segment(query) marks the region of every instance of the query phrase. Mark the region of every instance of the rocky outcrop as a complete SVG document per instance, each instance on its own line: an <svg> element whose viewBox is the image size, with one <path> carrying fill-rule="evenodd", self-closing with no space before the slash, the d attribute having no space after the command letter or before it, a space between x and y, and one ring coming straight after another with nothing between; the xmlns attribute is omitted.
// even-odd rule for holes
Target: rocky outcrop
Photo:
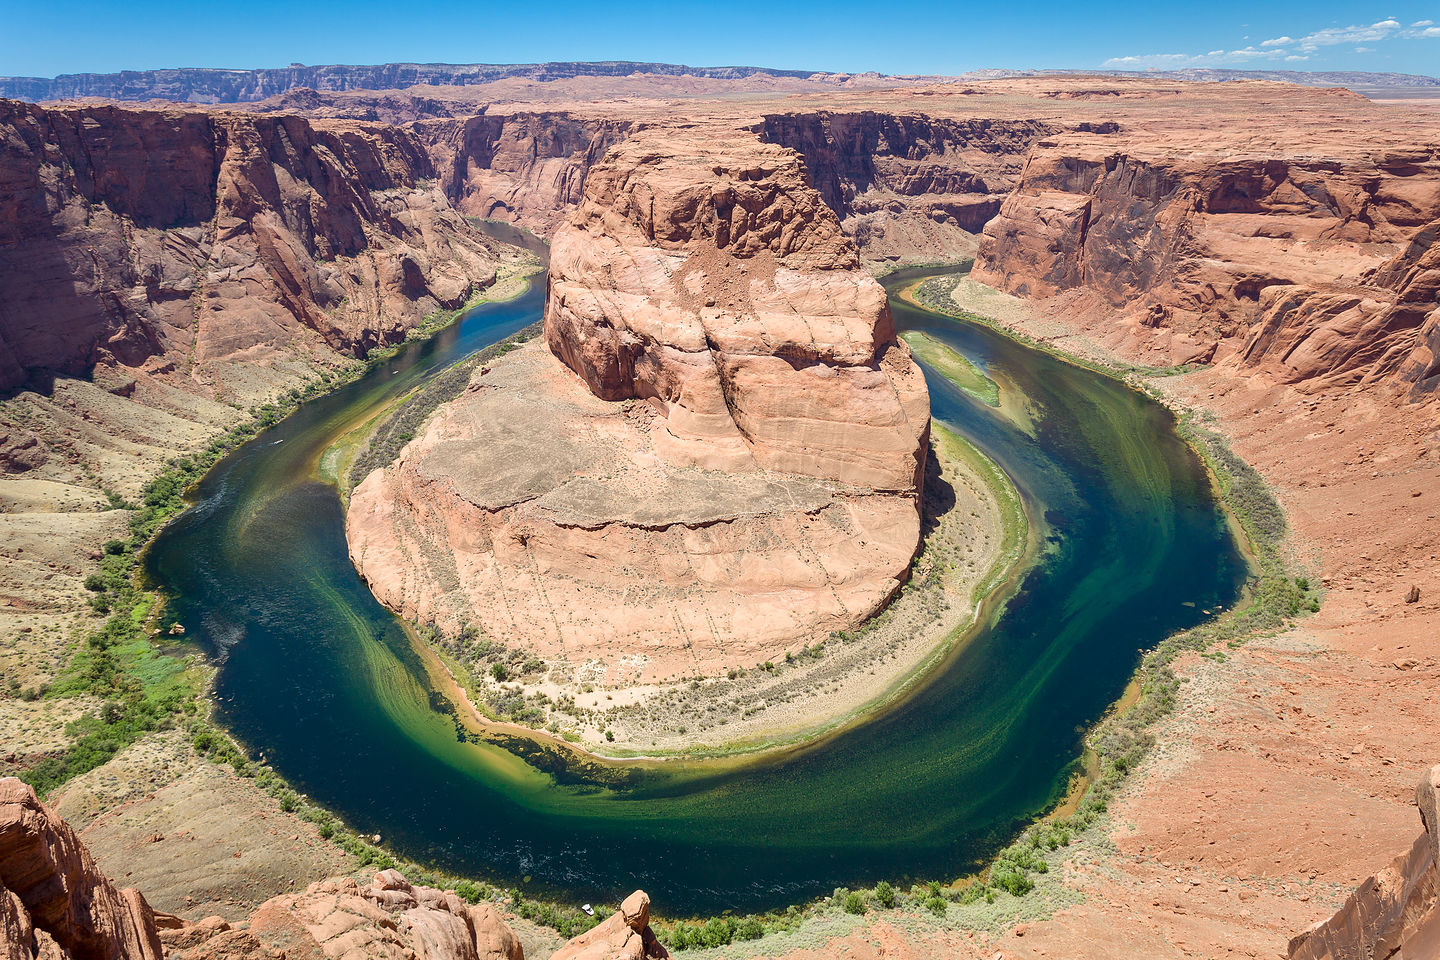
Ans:
<svg viewBox="0 0 1440 960"><path fill-rule="evenodd" d="M898 343L883 289L860 273L857 252L816 194L794 152L755 143L678 142L675 133L663 132L624 142L592 174L585 202L553 244L545 328L548 345L602 400L649 400L666 418L658 440L672 462L736 471L758 468L913 494L918 484L928 423L928 393L907 349Z"/></svg>
<svg viewBox="0 0 1440 960"><path fill-rule="evenodd" d="M512 221L542 236L551 236L583 197L586 177L591 167L616 143L629 134L630 122L579 118L563 113L484 114L459 120L417 122L412 129L428 146L450 201L466 216Z"/></svg>
<svg viewBox="0 0 1440 960"><path fill-rule="evenodd" d="M842 113L826 112L766 115L760 131L765 139L801 152L816 188L869 260L946 260L974 255L977 235L998 212L1003 199L1015 187L1032 143L1054 131L1052 124L1037 120L977 119L956 120L913 114L887 114L871 111Z"/></svg>
<svg viewBox="0 0 1440 960"><path fill-rule="evenodd" d="M467 625L546 659L619 677L671 678L759 663L867 618L902 584L919 541L918 495L929 425L928 394L918 368L897 340L883 290L860 270L856 250L813 188L796 153L756 141L669 130L626 139L590 172L584 202L553 243L545 329L548 352L535 344L476 374L464 396L441 408L395 464L366 478L352 494L346 525L353 561L383 603L454 633Z"/></svg>
<svg viewBox="0 0 1440 960"><path fill-rule="evenodd" d="M1417 787L1416 797L1424 830L1408 852L1396 858L1390 865L1362 883L1333 916L1293 939L1289 945L1289 960L1416 960L1440 956L1440 882L1437 878L1437 867L1440 863L1440 765L1426 772Z"/></svg>
<svg viewBox="0 0 1440 960"><path fill-rule="evenodd" d="M369 886L362 886L349 876L310 884L304 893L273 898L260 906L246 922L233 926L217 916L192 924L177 925L161 933L170 960L271 960L284 957L342 960L523 960L522 945L491 904L468 905L453 893L411 884L394 869L378 873Z"/></svg>
<svg viewBox="0 0 1440 960"><path fill-rule="evenodd" d="M70 826L41 803L32 788L16 778L0 778L0 957L10 960L40 958L74 960L161 960L162 955L153 913L143 897L135 889L117 889L98 869Z"/></svg>
<svg viewBox="0 0 1440 960"><path fill-rule="evenodd" d="M551 960L651 960L663 960L671 955L658 940L649 925L649 897L644 891L637 890L624 900L617 912L589 931L571 940L552 956Z"/></svg>
<svg viewBox="0 0 1440 960"><path fill-rule="evenodd" d="M358 351L399 338L436 308L455 308L494 278L498 257L493 244L473 231L436 185L436 173L422 143L400 129L339 121L312 122L298 118L126 110L104 107L52 110L0 101L0 389L16 386L37 370L87 375L96 365L114 365L168 377L185 388L225 396L231 365Z"/></svg>
<svg viewBox="0 0 1440 960"><path fill-rule="evenodd" d="M1021 296L1044 298L1079 290L1092 295L1107 324L1125 329L1132 345L1155 346L1173 362L1233 355L1236 362L1279 381L1318 388L1392 379L1418 391L1432 390L1440 373L1435 361L1439 274L1432 246L1440 224L1440 151L1433 145L1358 151L1349 143L1310 142L1306 152L1218 157L1190 143L1072 133L1038 143L1018 187L983 232L974 278Z"/></svg>
<svg viewBox="0 0 1440 960"><path fill-rule="evenodd" d="M453 892L413 885L393 868L379 872L367 887L348 876L310 884L303 893L275 897L261 904L248 919L233 924L216 915L196 922L154 913L137 890L116 888L98 869L70 826L38 800L32 788L16 778L0 778L0 957L4 960L326 960L525 960L522 944L491 903L467 904ZM562 947L552 956L557 960L657 960L670 956L649 927L649 897L641 890L628 896L614 915Z"/></svg>

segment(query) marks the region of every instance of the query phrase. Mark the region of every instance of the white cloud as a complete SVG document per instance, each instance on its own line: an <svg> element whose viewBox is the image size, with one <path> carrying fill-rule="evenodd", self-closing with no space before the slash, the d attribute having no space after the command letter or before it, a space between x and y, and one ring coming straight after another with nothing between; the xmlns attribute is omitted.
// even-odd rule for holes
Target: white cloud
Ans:
<svg viewBox="0 0 1440 960"><path fill-rule="evenodd" d="M1188 54L1176 53L1133 55L1108 59L1101 64L1101 68L1128 68L1173 69L1189 67L1246 65L1265 60L1292 62L1307 60L1323 48L1346 44L1356 44L1355 53L1374 53L1376 48L1365 45L1395 39L1423 39L1440 38L1440 27L1430 20L1420 20L1406 27L1393 16L1370 24L1325 28L1298 37L1283 35L1232 50L1212 50L1203 54Z"/></svg>
<svg viewBox="0 0 1440 960"><path fill-rule="evenodd" d="M1342 44L1370 42L1388 39L1403 29L1401 24L1393 19L1386 19L1367 25L1325 28L1297 38L1286 37L1266 42L1266 44L1283 42L1297 45L1302 50L1310 52L1322 47Z"/></svg>

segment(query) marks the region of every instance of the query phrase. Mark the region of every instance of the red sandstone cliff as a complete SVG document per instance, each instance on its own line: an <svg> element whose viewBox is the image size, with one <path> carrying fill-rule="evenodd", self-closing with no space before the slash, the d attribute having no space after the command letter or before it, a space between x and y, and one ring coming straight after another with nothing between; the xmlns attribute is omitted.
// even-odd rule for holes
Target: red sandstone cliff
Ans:
<svg viewBox="0 0 1440 960"><path fill-rule="evenodd" d="M931 262L972 256L976 248L976 236L999 210L1003 199L1014 189L1033 142L1055 131L1051 122L1027 119L948 119L920 114L825 111L766 115L760 131L765 139L802 153L815 186L868 259Z"/></svg>
<svg viewBox="0 0 1440 960"><path fill-rule="evenodd" d="M973 277L980 281L1033 299L1084 290L1097 317L1089 326L1114 343L1123 340L1176 362L1232 355L1240 365L1282 382L1340 386L1394 379L1418 391L1432 390L1440 371L1435 358L1440 335L1440 261L1432 250L1440 224L1440 147L1432 143L1358 145L1347 139L1308 140L1304 149L1259 151L1150 136L1119 137L1072 133L1039 142L1016 189L984 231Z"/></svg>
<svg viewBox="0 0 1440 960"><path fill-rule="evenodd" d="M919 541L919 480L927 447L929 407L923 376L895 335L884 291L860 269L857 251L812 187L796 153L729 131L679 129L640 133L615 147L588 175L585 200L553 243L545 328L548 353L537 343L476 374L465 394L439 410L393 466L372 473L353 491L346 526L353 561L381 600L405 615L455 630L466 624L577 671L599 665L616 677L673 678L763 662L863 620L889 600L904 580Z"/></svg>
<svg viewBox="0 0 1440 960"><path fill-rule="evenodd" d="M162 954L153 913L141 894L133 889L118 889L98 871L91 857L69 826L40 803L31 787L13 777L0 779L0 958L7 960L56 960L161 960Z"/></svg>
<svg viewBox="0 0 1440 960"><path fill-rule="evenodd" d="M349 353L398 338L434 309L459 307L476 289L493 281L498 258L492 243L474 232L435 185L436 173L422 143L398 128L349 122L218 113L164 112L98 107L51 109L0 100L0 388L17 386L36 369L79 374L105 363L173 377L184 385L224 395L231 365L337 350Z"/></svg>
<svg viewBox="0 0 1440 960"><path fill-rule="evenodd" d="M543 236L550 236L583 197L587 173L609 148L628 135L631 124L622 120L576 118L564 113L524 113L508 115L489 114L456 120L421 121L413 125L414 134L427 144L445 189L454 206L467 216L509 220Z"/></svg>

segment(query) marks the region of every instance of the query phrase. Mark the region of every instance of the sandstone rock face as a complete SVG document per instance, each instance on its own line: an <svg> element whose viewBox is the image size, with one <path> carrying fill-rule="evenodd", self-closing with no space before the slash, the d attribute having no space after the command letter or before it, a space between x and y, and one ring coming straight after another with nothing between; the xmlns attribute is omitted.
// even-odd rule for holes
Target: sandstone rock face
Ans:
<svg viewBox="0 0 1440 960"><path fill-rule="evenodd" d="M1033 142L1055 131L1041 120L1007 119L954 120L914 114L889 114L872 111L841 113L826 112L766 115L761 132L765 139L801 152L817 189L868 259L876 260L926 260L959 259L975 254L978 235L1017 183Z"/></svg>
<svg viewBox="0 0 1440 960"><path fill-rule="evenodd" d="M917 487L928 428L928 393L907 349L897 342L883 289L859 272L856 249L812 187L795 153L768 145L699 137L687 142L669 130L625 140L591 173L585 202L553 243L545 336L552 352L583 378L594 394L605 400L645 399L666 417L658 444L671 461L733 472L760 469L830 479L883 490L913 492Z"/></svg>
<svg viewBox="0 0 1440 960"><path fill-rule="evenodd" d="M660 960L671 955L659 942L649 925L649 897L644 891L637 890L626 898L617 912L589 931L571 940L552 956L551 960Z"/></svg>
<svg viewBox="0 0 1440 960"><path fill-rule="evenodd" d="M0 100L0 388L16 386L37 369L83 375L101 363L168 377L186 388L224 395L228 367L338 351L349 353L397 339L435 308L460 306L477 288L494 281L497 258L493 245L469 226L432 182L436 175L422 143L398 128L282 117L121 110L110 106L52 110Z"/></svg>
<svg viewBox="0 0 1440 960"><path fill-rule="evenodd" d="M1416 796L1424 830L1409 851L1360 885L1335 915L1291 940L1288 953L1290 960L1415 960L1440 956L1440 881L1436 877L1440 858L1440 765L1426 772L1417 787Z"/></svg>
<svg viewBox="0 0 1440 960"><path fill-rule="evenodd" d="M304 893L273 898L260 906L243 927L233 928L218 917L164 931L161 935L171 960L311 958L329 960L523 960L522 945L490 904L468 906L453 893L413 886L394 869L377 874L371 884L363 888L352 878L331 879L309 885Z"/></svg>
<svg viewBox="0 0 1440 960"><path fill-rule="evenodd" d="M414 133L427 143L449 199L465 216L513 221L542 236L550 236L581 201L588 171L610 147L626 136L631 125L624 121L577 118L564 113L526 113L518 114L488 114L452 121L421 122L414 125Z"/></svg>
<svg viewBox="0 0 1440 960"><path fill-rule="evenodd" d="M219 916L188 924L172 916L157 917L137 890L116 888L99 870L69 825L37 800L34 790L16 778L0 778L0 958L7 960L207 960L251 958L255 960L379 960L524 960L521 943L490 904L467 905L453 893L412 885L394 869L381 872L367 888L348 877L311 884L304 893L272 898L236 929Z"/></svg>
<svg viewBox="0 0 1440 960"><path fill-rule="evenodd" d="M1306 383L1316 388L1394 379L1420 392L1432 390L1440 376L1436 357L1440 255L1432 251L1440 223L1440 158L1433 147L1393 145L1359 152L1352 143L1312 144L1305 154L1213 155L1193 143L1167 143L1147 137L1105 137L1076 132L1037 144L1018 187L984 231L974 277L1013 294L1041 298L1081 289L1097 296L1091 307L1121 316L1120 324L1166 332L1173 362L1235 354L1235 361L1281 382Z"/></svg>
<svg viewBox="0 0 1440 960"><path fill-rule="evenodd" d="M81 960L161 960L163 955L156 931L154 913L136 889L118 889L98 871L90 856L68 824L45 807L28 785L13 777L0 779L0 956L8 960L29 960L42 957Z"/></svg>
<svg viewBox="0 0 1440 960"><path fill-rule="evenodd" d="M454 632L467 625L546 659L629 679L670 678L759 663L862 620L883 605L902 584L919 541L918 488L928 437L928 397L922 375L895 334L882 288L858 270L856 251L790 151L749 140L725 147L666 131L664 149L642 135L623 142L590 174L584 203L553 244L545 345L531 344L474 377L466 394L440 409L396 463L367 477L352 494L346 527L353 561L381 600L403 614Z"/></svg>

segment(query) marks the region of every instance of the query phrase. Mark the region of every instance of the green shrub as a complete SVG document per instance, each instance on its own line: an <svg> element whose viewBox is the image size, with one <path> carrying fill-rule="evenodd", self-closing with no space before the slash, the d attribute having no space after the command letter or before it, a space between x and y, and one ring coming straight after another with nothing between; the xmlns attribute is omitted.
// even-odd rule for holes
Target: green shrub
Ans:
<svg viewBox="0 0 1440 960"><path fill-rule="evenodd" d="M703 946L712 948L726 945L732 942L735 932L735 924L730 918L722 917L716 917L709 919L700 930L700 939Z"/></svg>
<svg viewBox="0 0 1440 960"><path fill-rule="evenodd" d="M886 881L882 881L876 885L874 892L876 901L883 907L887 909L893 909L896 903L896 893L892 885Z"/></svg>
<svg viewBox="0 0 1440 960"><path fill-rule="evenodd" d="M857 891L851 891L845 897L843 901L843 908L846 913L858 915L866 912L867 908L867 904L863 895Z"/></svg>

